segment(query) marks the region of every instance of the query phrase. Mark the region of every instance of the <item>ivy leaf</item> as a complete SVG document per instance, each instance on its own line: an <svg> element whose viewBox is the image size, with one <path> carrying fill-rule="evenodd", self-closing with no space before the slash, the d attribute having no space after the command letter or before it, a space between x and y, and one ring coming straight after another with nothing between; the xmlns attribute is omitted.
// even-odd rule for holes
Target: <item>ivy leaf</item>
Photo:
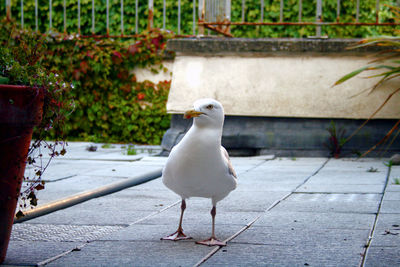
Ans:
<svg viewBox="0 0 400 267"><path fill-rule="evenodd" d="M8 84L9 80L9 78L7 77L0 76L0 84Z"/></svg>

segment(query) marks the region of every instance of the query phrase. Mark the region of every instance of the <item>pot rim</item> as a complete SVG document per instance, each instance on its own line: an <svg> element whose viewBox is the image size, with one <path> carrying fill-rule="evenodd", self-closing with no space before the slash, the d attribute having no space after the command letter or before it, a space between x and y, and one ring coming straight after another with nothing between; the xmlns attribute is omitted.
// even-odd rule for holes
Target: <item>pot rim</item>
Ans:
<svg viewBox="0 0 400 267"><path fill-rule="evenodd" d="M19 90L23 90L30 89L34 90L35 88L31 87L33 86L23 85L18 85L4 84L0 84L0 90L10 89Z"/></svg>

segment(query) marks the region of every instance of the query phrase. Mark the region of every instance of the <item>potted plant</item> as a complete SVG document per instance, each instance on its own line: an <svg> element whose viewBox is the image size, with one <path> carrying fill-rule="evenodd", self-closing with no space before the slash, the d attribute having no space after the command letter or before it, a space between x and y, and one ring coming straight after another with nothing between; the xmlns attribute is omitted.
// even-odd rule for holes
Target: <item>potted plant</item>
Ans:
<svg viewBox="0 0 400 267"><path fill-rule="evenodd" d="M38 159L44 155L43 149L48 149L50 161L54 156L65 153L65 143L63 137L63 127L65 119L72 107L72 101L68 98L67 93L71 85L61 80L60 76L44 68L42 63L45 53L46 36L27 30L16 30L15 24L5 18L1 23L0 30L0 264L4 261L17 205L19 199L21 208L25 208L29 205L37 206L36 191L44 188L44 184L41 180L42 173L48 165L49 161L45 163ZM31 177L24 177L26 164L31 165L34 173ZM20 210L17 215L24 216ZM50 143L46 139L56 140ZM35 141L31 141L33 134Z"/></svg>

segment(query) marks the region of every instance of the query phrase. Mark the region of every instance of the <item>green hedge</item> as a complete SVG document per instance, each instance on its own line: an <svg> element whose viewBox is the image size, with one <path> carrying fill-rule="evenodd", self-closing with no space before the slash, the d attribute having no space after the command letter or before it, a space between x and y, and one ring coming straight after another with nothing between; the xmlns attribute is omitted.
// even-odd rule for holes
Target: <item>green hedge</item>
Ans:
<svg viewBox="0 0 400 267"><path fill-rule="evenodd" d="M235 37L305 37L315 35L315 28L311 26L291 26L287 27L277 26L254 27L232 26L232 32ZM392 27L357 27L351 26L347 27L337 26L332 27L324 26L321 32L331 37L362 37L392 34ZM193 0L181 0L181 34L192 34L193 18ZM95 34L106 34L106 0L95 0ZM92 0L81 0L81 32L86 35L91 34L92 24ZM124 34L135 34L135 1L124 1ZM166 0L166 21L167 29L176 33L178 26L178 1L172 0ZM109 0L110 6L110 35L120 34L120 0ZM375 6L376 0L361 0L360 5L360 22L375 22ZM279 21L280 0L264 0L264 21L270 21L275 22ZM67 10L67 32L77 32L77 0L66 0ZM62 32L64 28L63 15L63 0L52 0L53 6L52 12L53 16L52 24L55 30ZM245 21L252 22L260 21L260 0L246 0ZM284 22L298 22L298 0L284 0ZM356 15L356 1L341 1L341 22L354 22ZM39 6L39 16L40 32L46 32L49 27L49 0L38 0ZM337 0L323 0L323 21L332 22L336 20L336 10ZM387 5L397 6L397 0L380 0L380 22L394 22L393 16ZM35 22L34 16L35 12L34 7L35 0L24 0L24 17L25 25L34 28ZM315 21L315 13L316 0L311 1L302 1L302 21ZM139 33L147 28L148 0L139 0ZM162 28L162 18L163 0L154 0L154 27ZM241 21L241 0L232 0L231 16L233 21ZM12 9L13 17L20 21L20 1L13 1ZM5 14L5 1L0 1L0 14Z"/></svg>
<svg viewBox="0 0 400 267"><path fill-rule="evenodd" d="M290 26L286 27L282 26L259 26L251 28L243 26L234 26L231 32L236 37L294 37L298 38L311 36L315 35L315 27L311 26ZM322 26L322 35L327 35L331 38L356 37L364 37L388 34L393 35L393 27L385 27L377 26L367 27L363 26L359 27L353 26ZM280 16L280 0L264 0L264 22L279 22ZM359 22L375 22L375 6L376 0L361 0L360 7ZM298 22L299 4L299 0L284 0L283 22ZM356 1L345 1L341 0L341 9L340 22L355 22L356 14ZM260 5L260 1L246 1L245 17L245 21L254 22L259 22L261 17ZM315 22L316 16L316 0L308 1L302 0L302 22ZM323 0L323 13L322 17L325 22L336 22L337 0ZM391 0L380 0L380 22L394 22L394 18L389 6L396 6L398 2ZM232 21L241 21L241 1L232 0Z"/></svg>
<svg viewBox="0 0 400 267"><path fill-rule="evenodd" d="M75 87L71 93L77 106L68 121L66 131L69 140L84 140L104 142L125 142L149 144L160 144L164 132L169 127L170 116L166 114L166 102L171 81L165 81L155 84L149 81L138 82L132 70L136 67L150 68L154 71L166 71L162 65L162 55L164 51L167 37L159 31L155 30L135 39L124 40L104 39L98 40L91 38L65 40L61 36L49 37L47 57L45 61L49 68L60 73L68 79L73 80Z"/></svg>

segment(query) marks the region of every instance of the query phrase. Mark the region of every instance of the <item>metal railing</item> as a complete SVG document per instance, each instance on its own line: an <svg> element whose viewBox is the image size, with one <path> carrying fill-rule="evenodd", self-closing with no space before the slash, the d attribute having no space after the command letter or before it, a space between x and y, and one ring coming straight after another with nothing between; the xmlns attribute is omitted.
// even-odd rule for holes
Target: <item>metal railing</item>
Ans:
<svg viewBox="0 0 400 267"><path fill-rule="evenodd" d="M53 0L48 0L48 22L40 21L38 9L38 0L20 0L20 14L19 12L21 28L25 28L24 9L25 3L34 1L34 12L35 30L38 31L40 26L39 22L44 23L48 23L48 27L47 30L52 30L54 25L53 24L54 17L53 13L54 5ZM154 0L147 0L147 28L154 28ZM125 6L124 0L120 0L119 4L120 8L120 13L119 17L120 25L120 36L126 36L125 26L124 22ZM135 26L134 33L139 35L139 24L140 14L139 10L141 1L137 0L128 1L130 5L134 4L135 8ZM91 34L94 35L99 34L95 31L96 25L96 11L95 0L91 0ZM82 21L81 12L81 1L77 0L76 7L77 7L76 20L77 27L76 29L76 33L81 34L81 19ZM111 7L110 0L106 0L106 33L101 33L110 36L110 11ZM196 35L196 0L188 1L185 2L193 5L192 20L192 35ZM182 5L181 0L177 0L177 25L174 27L177 28L177 34L181 35L181 7ZM166 21L167 19L166 12L167 14L167 0L162 0L162 29L167 29ZM63 29L64 33L67 33L67 26L69 22L67 18L67 5L66 0L63 0ZM12 14L12 4L11 0L5 0L5 12L8 19L19 14ZM169 2L175 2L174 0L170 0ZM185 33L186 35L191 33Z"/></svg>
<svg viewBox="0 0 400 267"><path fill-rule="evenodd" d="M140 33L139 19L147 13L147 28L152 28L155 26L154 19L155 12L162 13L161 20L157 26L163 29L174 29L178 35L182 34L182 24L192 23L191 33L186 30L183 34L188 35L204 34L204 28L221 33L226 36L233 36L230 32L232 26L315 26L315 37L321 37L321 26L396 26L400 25L399 21L380 21L380 13L383 0L376 0L374 9L375 17L374 21L360 21L360 0L356 0L356 7L355 16L352 21L342 21L341 17L343 10L342 6L344 1L336 0L336 10L329 12L335 12L335 19L332 21L325 21L323 14L324 2L328 2L328 0L316 0L315 7L315 19L312 21L304 19L303 0L298 0L295 8L298 9L297 21L285 21L285 1L281 0L269 1L270 5L275 4L279 2L279 14L278 19L271 19L265 12L267 7L264 0L258 1L259 5L259 20L255 21L246 21L246 12L250 3L254 6L255 0L241 0L240 11L241 16L238 21L232 21L231 14L231 0L162 0L162 7L156 10L154 8L154 0L132 0L124 2L124 0L112 1L118 4L120 11L118 16L119 22L119 31L116 35L122 36ZM47 30L52 30L54 17L53 10L55 0L48 0L48 21L42 21L39 17L39 7L38 0L19 0L19 14L12 14L12 5L11 0L5 0L5 12L8 17L19 16L21 27L25 27L24 11L26 4L34 1L34 27L38 32L39 28L39 22L43 24L48 24ZM57 0L62 1L63 13L63 31L71 33L70 20L73 20L77 28L71 32L82 33L82 23L81 0L77 0L76 5L76 11L70 11L65 0ZM110 0L103 0L106 4L105 32L96 32L96 18L96 9L95 0L91 0L90 34L95 35L99 35L110 36L110 9L116 7L111 5ZM135 6L134 31L127 32L125 20L126 6ZM176 3L176 25L166 24L172 20L167 18L167 12L171 13L167 7L167 3L171 6ZM186 13L192 8L190 22L188 20L189 15L184 13L186 21L182 21L182 8L185 7ZM147 12L140 14L139 9L143 7L143 3L146 3ZM399 6L400 0L386 1ZM68 15L71 17L71 12L76 12L73 19L68 19ZM159 7L161 0L156 1ZM113 21L115 25L115 17ZM88 27L87 22L85 27Z"/></svg>
<svg viewBox="0 0 400 267"><path fill-rule="evenodd" d="M315 21L303 21L303 0L297 0L298 16L297 21L284 21L284 10L285 4L284 0L277 0L279 3L279 21L266 21L264 16L265 6L264 0L261 0L259 5L260 13L260 20L251 22L245 20L245 16L246 2L253 2L248 0L241 0L241 21L232 21L226 18L230 18L230 12L216 17L211 20L206 16L200 17L199 21L199 25L216 31L226 36L233 36L228 32L231 25L240 26L309 26L307 25L315 26L316 32L314 37L321 38L321 26L398 26L400 25L399 21L395 22L380 22L381 3L380 0L375 1L375 21L360 21L360 0L356 0L356 12L354 20L345 22L341 21L341 8L343 1L339 0L336 0L336 17L334 21L324 21L323 12L323 3L328 1L316 0L315 11ZM400 0L394 1L385 1L395 6L400 7ZM230 2L230 0L222 0L226 2ZM209 0L213 2L218 0ZM222 17L224 19L217 19Z"/></svg>

